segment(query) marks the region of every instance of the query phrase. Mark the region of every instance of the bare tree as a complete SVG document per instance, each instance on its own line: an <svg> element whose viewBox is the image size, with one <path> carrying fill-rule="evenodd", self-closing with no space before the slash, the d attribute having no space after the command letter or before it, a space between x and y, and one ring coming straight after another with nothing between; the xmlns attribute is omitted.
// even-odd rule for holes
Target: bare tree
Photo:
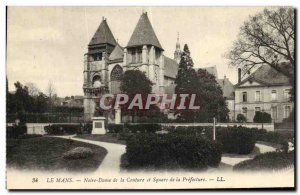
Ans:
<svg viewBox="0 0 300 195"><path fill-rule="evenodd" d="M234 42L233 46L227 56L231 65L242 68L244 75L250 72L252 68L264 64L268 65L288 76L294 77L295 53L295 43L294 8L286 8L266 9L262 12L254 16L250 17L248 21L246 21L240 29L238 39ZM278 66L281 62L285 62L291 66L289 68Z"/></svg>
<svg viewBox="0 0 300 195"><path fill-rule="evenodd" d="M54 99L56 95L56 89L52 81L50 80L49 79L48 85L46 91L48 92L46 92L48 96L49 100L50 109L52 109L53 103L54 103Z"/></svg>
<svg viewBox="0 0 300 195"><path fill-rule="evenodd" d="M40 91L38 87L37 87L35 83L29 82L24 85L27 86L29 95L33 97L35 97L39 95Z"/></svg>

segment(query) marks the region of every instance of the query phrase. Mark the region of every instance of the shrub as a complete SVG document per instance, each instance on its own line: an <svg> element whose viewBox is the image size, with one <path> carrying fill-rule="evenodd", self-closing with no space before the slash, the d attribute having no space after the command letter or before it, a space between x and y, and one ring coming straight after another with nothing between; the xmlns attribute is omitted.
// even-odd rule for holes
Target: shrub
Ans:
<svg viewBox="0 0 300 195"><path fill-rule="evenodd" d="M87 147L77 147L63 154L63 158L68 159L83 159L93 156L94 154L93 150Z"/></svg>
<svg viewBox="0 0 300 195"><path fill-rule="evenodd" d="M272 121L271 115L269 113L257 111L256 113L255 111L255 117L254 115L253 121L256 123L271 123Z"/></svg>
<svg viewBox="0 0 300 195"><path fill-rule="evenodd" d="M242 123L247 121L246 117L242 114L238 114L237 117L237 122Z"/></svg>
<svg viewBox="0 0 300 195"><path fill-rule="evenodd" d="M83 132L81 133L86 134L91 134L92 130L92 123L85 123L83 126Z"/></svg>
<svg viewBox="0 0 300 195"><path fill-rule="evenodd" d="M287 152L288 150L288 142L280 133L276 132L269 132L264 129L256 129L255 132L255 136L257 141L263 141L278 144L282 145L282 147L283 151Z"/></svg>
<svg viewBox="0 0 300 195"><path fill-rule="evenodd" d="M235 165L232 170L239 170L237 171L246 170L252 171L257 170L277 170L281 169L286 168L289 166L293 166L294 164L294 152L285 153L283 152L271 152L259 155L258 155L253 159L244 161Z"/></svg>
<svg viewBox="0 0 300 195"><path fill-rule="evenodd" d="M82 126L74 124L76 125L69 124L65 125L59 124L55 124L53 125L49 125L44 128L47 134L52 135L56 135L73 134L80 133L81 131L81 127Z"/></svg>
<svg viewBox="0 0 300 195"><path fill-rule="evenodd" d="M7 126L6 129L6 134L7 138L18 138L26 134L27 132L27 126L25 125L22 125L18 126Z"/></svg>
<svg viewBox="0 0 300 195"><path fill-rule="evenodd" d="M240 126L239 127L235 126L233 127L216 127L216 141L222 145L222 151L227 153L248 154L254 149L255 143L256 142L255 129L252 129ZM187 127L181 126L183 127L178 127L173 130L170 130L171 134L186 135L201 136L199 137L207 138L211 140L213 139L213 128L212 126L206 127L201 126L195 127Z"/></svg>
<svg viewBox="0 0 300 195"><path fill-rule="evenodd" d="M108 129L110 133L118 133L122 132L124 127L123 124L109 124L107 125L107 129Z"/></svg>
<svg viewBox="0 0 300 195"><path fill-rule="evenodd" d="M221 160L221 154L222 152L219 144L203 138L194 136L167 134L160 135L156 134L138 134L131 137L127 142L127 157L129 166L134 167L152 166L158 168L170 168L174 167L189 168L205 168L208 166L217 167Z"/></svg>
<svg viewBox="0 0 300 195"><path fill-rule="evenodd" d="M229 127L225 128L217 129L216 138L218 142L222 144L222 146L223 152L230 153L244 154L248 154L251 153L254 148L256 140L254 129L250 129L245 127L239 126L240 127L233 126L235 127Z"/></svg>
<svg viewBox="0 0 300 195"><path fill-rule="evenodd" d="M125 124L124 127L125 128L129 130L129 132L134 133L140 132L143 133L155 133L156 131L160 131L161 129L161 125L159 124L155 124L156 123L152 124Z"/></svg>
<svg viewBox="0 0 300 195"><path fill-rule="evenodd" d="M44 135L38 134L23 134L25 135L21 135L20 138L23 139L27 139L41 137Z"/></svg>

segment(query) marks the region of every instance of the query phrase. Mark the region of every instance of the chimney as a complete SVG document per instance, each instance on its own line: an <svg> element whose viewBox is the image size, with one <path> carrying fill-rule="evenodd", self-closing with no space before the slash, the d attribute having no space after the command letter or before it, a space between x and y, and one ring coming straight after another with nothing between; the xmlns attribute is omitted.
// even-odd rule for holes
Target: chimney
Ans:
<svg viewBox="0 0 300 195"><path fill-rule="evenodd" d="M241 68L238 68L238 83L242 82L241 81Z"/></svg>

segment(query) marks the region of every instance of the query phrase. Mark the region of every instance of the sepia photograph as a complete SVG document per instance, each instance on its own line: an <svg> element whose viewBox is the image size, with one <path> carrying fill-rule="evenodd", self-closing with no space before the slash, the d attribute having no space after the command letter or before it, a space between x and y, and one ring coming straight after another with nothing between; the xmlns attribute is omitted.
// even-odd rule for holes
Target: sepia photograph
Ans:
<svg viewBox="0 0 300 195"><path fill-rule="evenodd" d="M296 8L289 6L239 7L163 6L110 7L100 6L6 6L6 189L11 190L66 190L70 189L87 190L134 190L239 189L243 190L264 189L281 189L295 190L296 173L295 169L296 61L295 26Z"/></svg>

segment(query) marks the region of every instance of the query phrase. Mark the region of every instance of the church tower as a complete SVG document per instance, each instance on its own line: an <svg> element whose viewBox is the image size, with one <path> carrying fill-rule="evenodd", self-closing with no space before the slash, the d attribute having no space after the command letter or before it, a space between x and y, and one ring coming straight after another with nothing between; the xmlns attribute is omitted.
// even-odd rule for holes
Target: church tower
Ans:
<svg viewBox="0 0 300 195"><path fill-rule="evenodd" d="M88 52L84 56L84 72L83 70L84 78L83 90L84 92L84 108L85 120L89 120L93 117L96 110L99 109L99 100L101 95L108 92L108 58L117 44L117 43L107 23L107 19L103 17L102 21L94 35L88 45Z"/></svg>
<svg viewBox="0 0 300 195"><path fill-rule="evenodd" d="M164 60L163 52L164 50L161 45L156 35L146 12L142 14L124 51L124 62L126 69L138 69L146 74L146 75L154 84L152 88L154 92L163 92L164 88L163 84L164 74Z"/></svg>
<svg viewBox="0 0 300 195"><path fill-rule="evenodd" d="M179 40L179 33L177 33L177 37L176 48L174 54L174 61L175 59L177 63L179 63L181 59L181 52Z"/></svg>

